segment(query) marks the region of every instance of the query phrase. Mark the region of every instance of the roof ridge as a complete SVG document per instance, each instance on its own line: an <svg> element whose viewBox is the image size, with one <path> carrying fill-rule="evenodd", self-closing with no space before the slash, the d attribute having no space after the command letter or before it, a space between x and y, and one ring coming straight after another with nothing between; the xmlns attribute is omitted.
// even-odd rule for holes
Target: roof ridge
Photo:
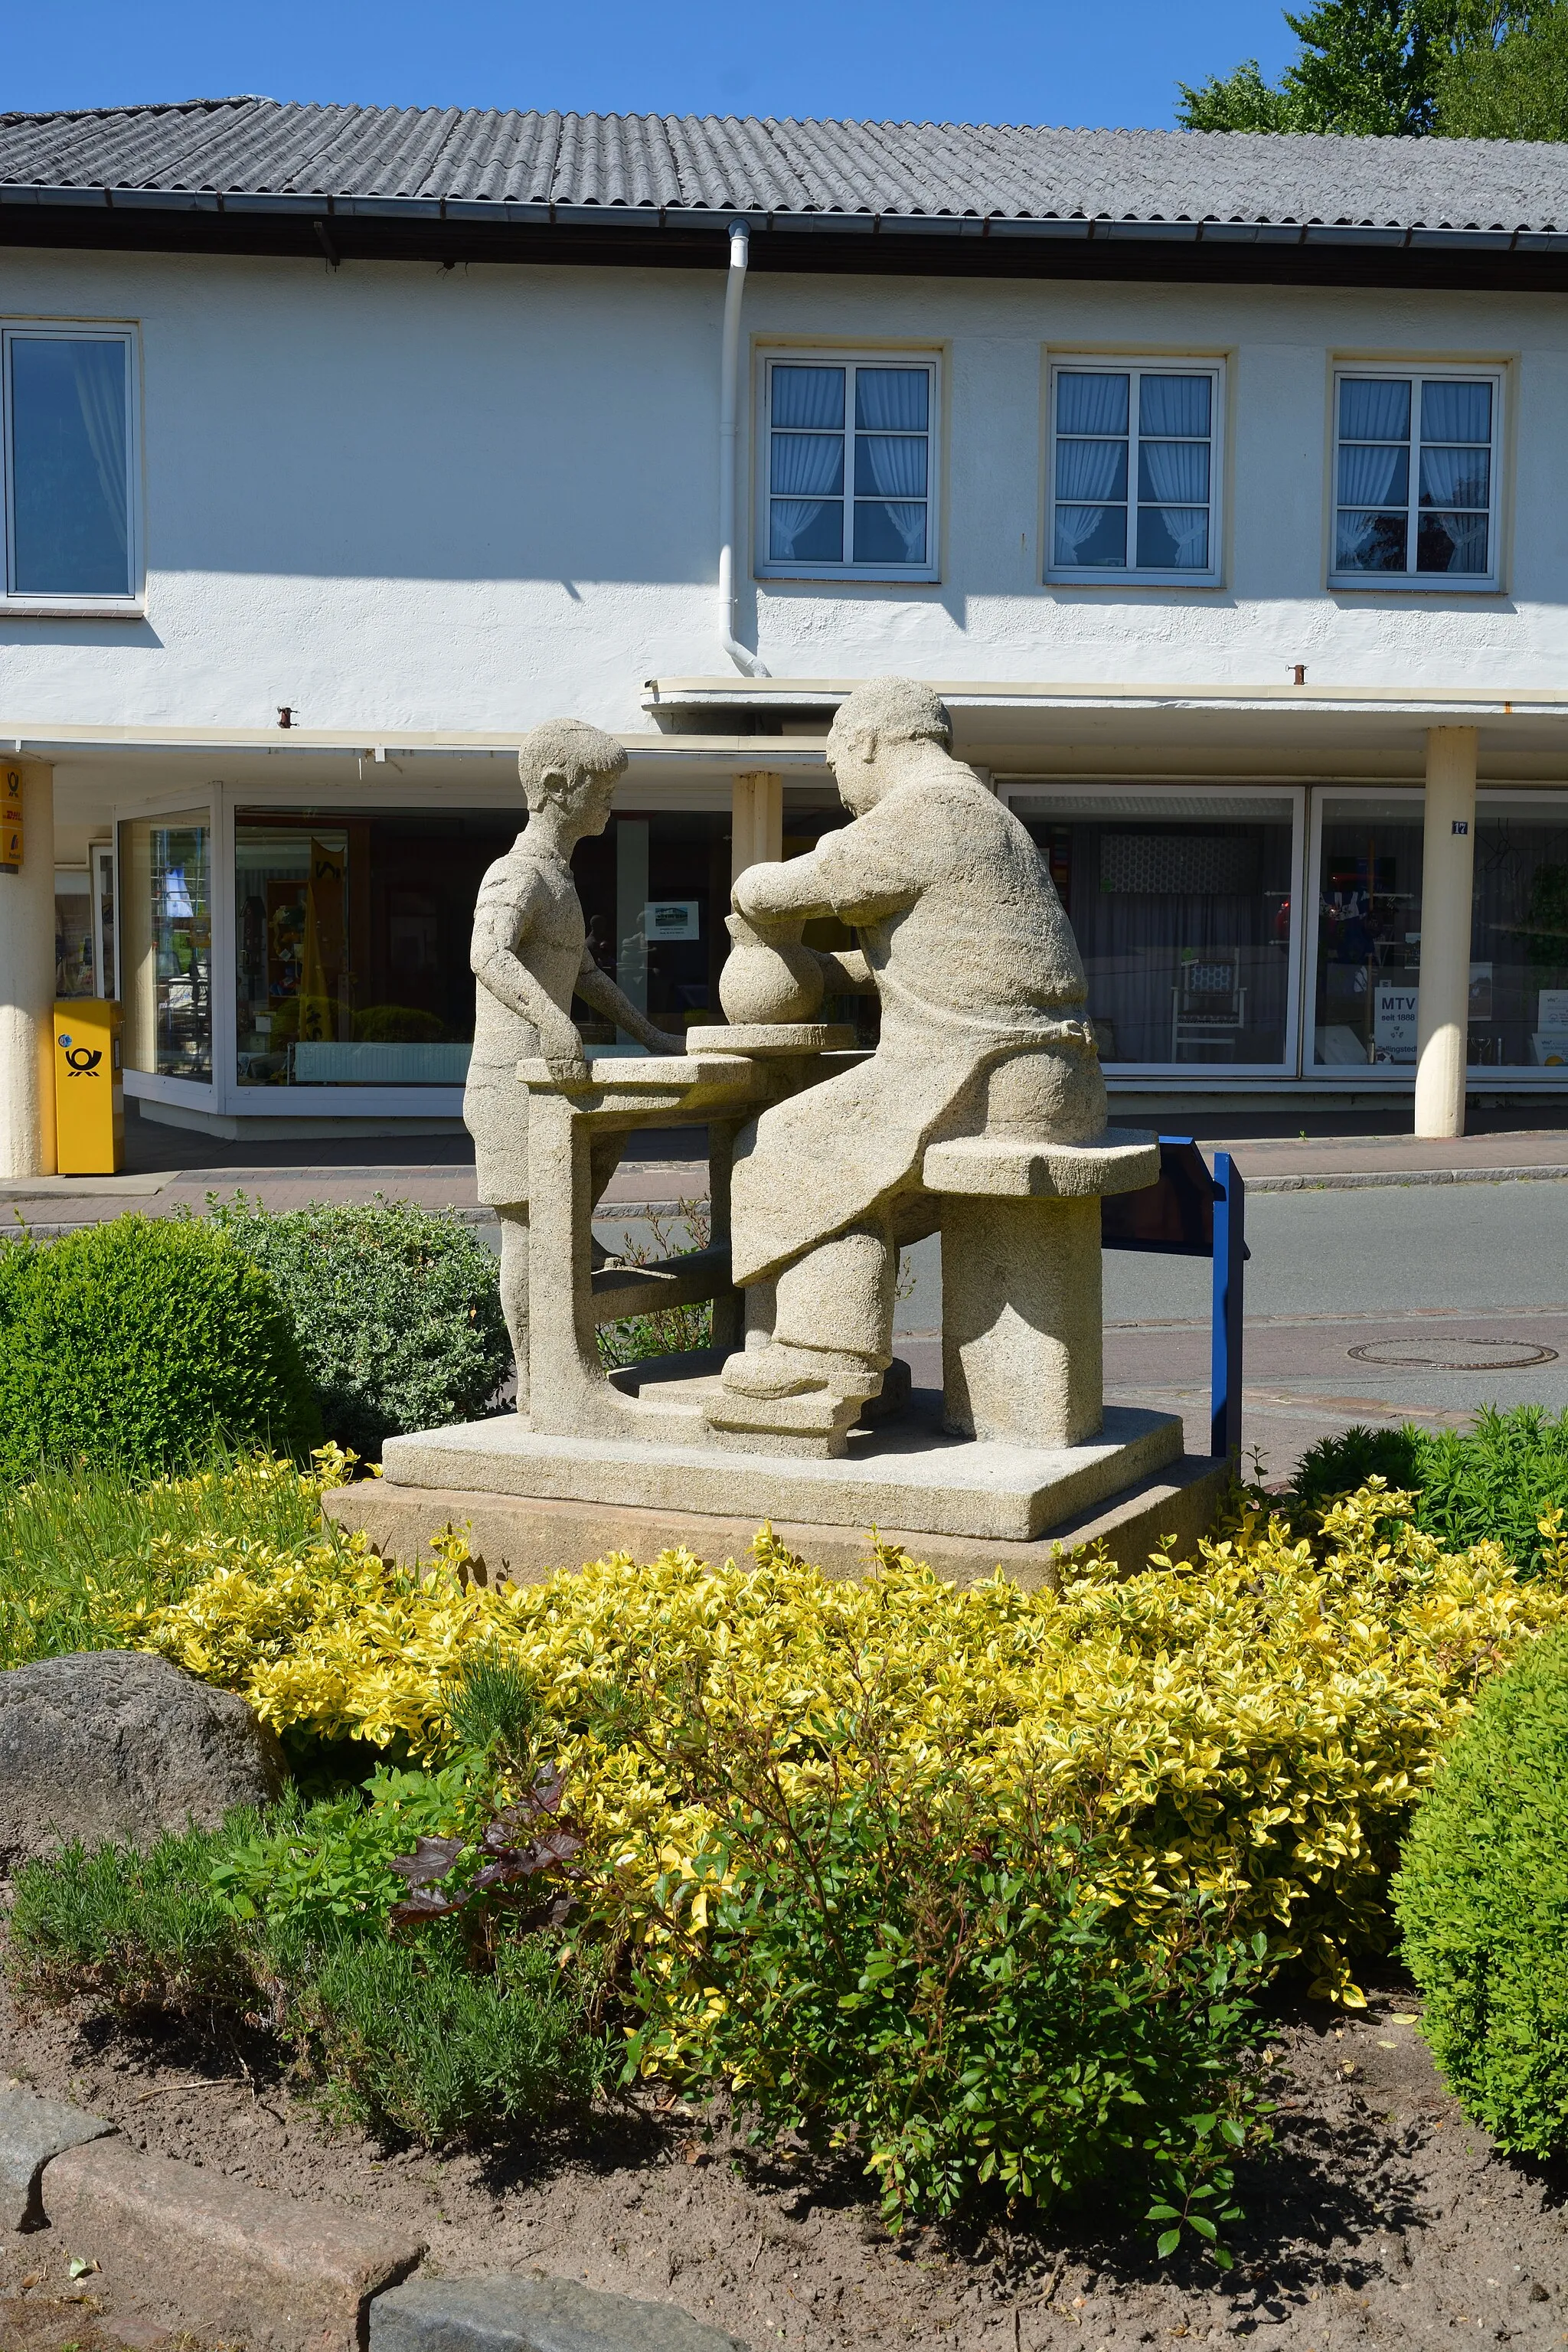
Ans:
<svg viewBox="0 0 1568 2352"><path fill-rule="evenodd" d="M69 109L0 110L0 126L208 112L237 105L264 105L284 109L295 102L277 100L261 93L235 93L228 96L175 100L134 102L118 106Z"/></svg>

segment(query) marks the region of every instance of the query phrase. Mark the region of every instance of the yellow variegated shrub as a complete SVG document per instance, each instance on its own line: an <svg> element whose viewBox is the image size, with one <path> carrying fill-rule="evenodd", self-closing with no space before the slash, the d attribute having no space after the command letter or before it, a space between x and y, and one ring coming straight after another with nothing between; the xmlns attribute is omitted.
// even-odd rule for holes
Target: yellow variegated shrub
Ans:
<svg viewBox="0 0 1568 2352"><path fill-rule="evenodd" d="M1264 1927L1277 1954L1306 1958L1321 1991L1357 2000L1351 1958L1389 1942L1384 1885L1410 1805L1479 1686L1534 1634L1568 1616L1568 1546L1556 1530L1546 1574L1524 1581L1493 1543L1451 1556L1410 1524L1407 1505L1373 1488L1337 1505L1310 1545L1255 1509L1191 1561L1156 1556L1144 1572L1121 1580L1106 1563L1079 1563L1061 1592L1026 1594L1001 1578L961 1591L893 1551L867 1580L831 1580L759 1534L752 1561L711 1568L676 1549L642 1567L620 1553L534 1586L488 1591L466 1580L462 1538L450 1535L423 1574L385 1567L359 1538L279 1560L225 1561L179 1604L127 1618L125 1635L248 1697L269 1721L437 1754L446 1739L445 1697L466 1656L487 1645L532 1676L600 1881L599 1911L655 1937L708 1821L677 1770L605 1734L605 1694L696 1675L710 1722L731 1709L780 1731L779 1774L800 1786L826 1768L812 1724L853 1711L868 1685L898 1730L897 1769L912 1785L961 1748L969 1775L1000 1803L1024 1780L1108 1841L1101 1892L1154 1927L1173 1891L1202 1887L1236 1905L1241 1928Z"/></svg>

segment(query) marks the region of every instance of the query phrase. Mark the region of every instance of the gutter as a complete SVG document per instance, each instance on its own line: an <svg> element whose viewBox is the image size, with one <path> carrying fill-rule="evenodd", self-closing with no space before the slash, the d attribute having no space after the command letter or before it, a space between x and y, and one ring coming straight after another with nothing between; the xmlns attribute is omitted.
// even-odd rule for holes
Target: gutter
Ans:
<svg viewBox="0 0 1568 2352"><path fill-rule="evenodd" d="M721 642L726 654L745 676L761 678L769 675L759 657L740 643L736 635L737 604L734 564L736 530L739 387L738 383L741 352L741 311L749 258L750 231L746 222L737 218L729 224L729 254L721 344L719 450L719 499L720 539L718 587Z"/></svg>

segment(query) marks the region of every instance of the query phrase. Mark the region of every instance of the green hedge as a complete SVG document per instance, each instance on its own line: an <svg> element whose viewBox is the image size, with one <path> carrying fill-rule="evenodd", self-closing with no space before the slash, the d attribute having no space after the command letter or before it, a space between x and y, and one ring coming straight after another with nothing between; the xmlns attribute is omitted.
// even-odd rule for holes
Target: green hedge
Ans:
<svg viewBox="0 0 1568 2352"><path fill-rule="evenodd" d="M287 1310L272 1280L219 1230L188 1222L127 1216L40 1246L26 1237L0 1242L0 1482L28 1479L46 1465L112 1465L156 1473L208 1452L215 1437L299 1452L321 1441L320 1417Z"/></svg>
<svg viewBox="0 0 1568 2352"><path fill-rule="evenodd" d="M373 1460L389 1435L476 1418L485 1411L505 1376L512 1357L500 1300L498 1258L458 1217L379 1196L370 1204L321 1205L273 1214L241 1195L231 1204L212 1206L208 1223L267 1272L288 1307L329 1437Z"/></svg>
<svg viewBox="0 0 1568 2352"><path fill-rule="evenodd" d="M1394 1890L1405 1959L1425 2000L1424 2031L1439 2065L1466 2110L1508 2149L1542 2158L1568 2150L1568 1634L1548 1636L1481 1692L1474 1718L1450 1751L1415 1820Z"/></svg>

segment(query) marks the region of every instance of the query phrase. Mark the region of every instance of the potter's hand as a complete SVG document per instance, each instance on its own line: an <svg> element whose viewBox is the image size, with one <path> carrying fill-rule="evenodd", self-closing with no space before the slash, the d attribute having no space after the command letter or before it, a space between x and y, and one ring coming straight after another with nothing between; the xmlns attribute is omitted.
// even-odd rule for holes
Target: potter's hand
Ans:
<svg viewBox="0 0 1568 2352"><path fill-rule="evenodd" d="M733 910L765 933L787 930L805 919L831 911L821 892L810 855L781 863L760 863L744 869L732 885L731 904Z"/></svg>
<svg viewBox="0 0 1568 2352"><path fill-rule="evenodd" d="M540 1052L552 1076L559 1086L584 1085L590 1076L581 1035L576 1027L566 1016L556 1013L555 1018L539 1023Z"/></svg>

